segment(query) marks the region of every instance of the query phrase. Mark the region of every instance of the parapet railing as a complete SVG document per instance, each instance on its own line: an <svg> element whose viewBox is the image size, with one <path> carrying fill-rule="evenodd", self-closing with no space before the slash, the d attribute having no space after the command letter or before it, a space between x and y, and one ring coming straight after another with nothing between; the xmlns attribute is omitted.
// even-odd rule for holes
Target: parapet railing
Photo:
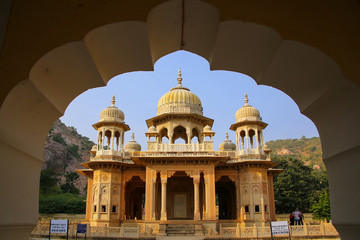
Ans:
<svg viewBox="0 0 360 240"><path fill-rule="evenodd" d="M132 223L124 224L120 227L92 227L87 224L87 229L86 238L103 238L110 239L123 238L127 239L132 238L143 238L153 239L159 234L159 223ZM217 232L207 228L203 225L203 234L205 239L227 239L231 238L244 239L267 239L271 238L270 226L259 227L255 225L251 227L240 227L241 224L233 223L231 224L219 224ZM308 224L297 226L290 226L290 236L296 238L310 238L315 239L339 237L339 234L331 223L322 223L318 225L308 225ZM39 222L31 234L34 237L49 236L49 223L43 223ZM75 237L77 224L70 222L69 229L69 237ZM52 236L57 236L61 237L66 235L64 234L52 234ZM84 238L85 234L78 234L78 238ZM281 237L288 237L286 236L278 236Z"/></svg>

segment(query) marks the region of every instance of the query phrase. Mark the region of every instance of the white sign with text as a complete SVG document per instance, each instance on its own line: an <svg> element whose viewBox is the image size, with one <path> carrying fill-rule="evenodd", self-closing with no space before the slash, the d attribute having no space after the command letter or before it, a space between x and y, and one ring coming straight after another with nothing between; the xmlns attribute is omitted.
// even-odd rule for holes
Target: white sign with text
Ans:
<svg viewBox="0 0 360 240"><path fill-rule="evenodd" d="M288 222L286 221L274 221L276 222L271 222L271 227L272 235L280 235L289 234L289 229Z"/></svg>
<svg viewBox="0 0 360 240"><path fill-rule="evenodd" d="M68 230L68 220L63 220L57 219L59 220L51 220L50 223L50 233L64 233L66 234Z"/></svg>

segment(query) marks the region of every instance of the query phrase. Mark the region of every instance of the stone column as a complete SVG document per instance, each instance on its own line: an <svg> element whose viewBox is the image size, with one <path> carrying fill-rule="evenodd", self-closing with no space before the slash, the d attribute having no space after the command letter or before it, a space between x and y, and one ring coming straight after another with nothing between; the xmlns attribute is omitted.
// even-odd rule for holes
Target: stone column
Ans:
<svg viewBox="0 0 360 240"><path fill-rule="evenodd" d="M261 209L262 221L265 222L265 210L264 201L264 197L262 193L261 202Z"/></svg>
<svg viewBox="0 0 360 240"><path fill-rule="evenodd" d="M237 207L236 212L236 216L237 214L236 218L241 221L242 220L241 209L240 191L240 175L239 173L235 182L236 190L236 205Z"/></svg>
<svg viewBox="0 0 360 240"><path fill-rule="evenodd" d="M161 186L162 184L161 193L161 216L160 220L162 221L166 221L167 219L166 202L166 192L167 180L167 176L166 174L162 174L161 177Z"/></svg>
<svg viewBox="0 0 360 240"><path fill-rule="evenodd" d="M153 220L154 210L153 208L154 204L154 182L156 182L156 177L153 170L151 168L147 167L146 168L146 180L145 185L146 183L145 190L145 197L146 195L145 202L145 220Z"/></svg>
<svg viewBox="0 0 360 240"><path fill-rule="evenodd" d="M259 138L258 131L256 128L255 132L256 144L256 148L259 149L260 147L260 143Z"/></svg>
<svg viewBox="0 0 360 240"><path fill-rule="evenodd" d="M114 145L115 134L115 130L113 128L111 131L111 150L115 151L113 150L115 150Z"/></svg>
<svg viewBox="0 0 360 240"><path fill-rule="evenodd" d="M194 191L194 220L200 220L199 202L199 190L200 176L198 172L194 177L193 175Z"/></svg>
<svg viewBox="0 0 360 240"><path fill-rule="evenodd" d="M247 144L246 149L250 149L249 135L248 130L247 128L245 132L246 136L245 134L246 138L246 142Z"/></svg>
<svg viewBox="0 0 360 240"><path fill-rule="evenodd" d="M215 193L215 172L214 167L215 166L211 165L204 176L205 184L206 210L205 219L208 220L216 220L216 213L215 208L216 210Z"/></svg>

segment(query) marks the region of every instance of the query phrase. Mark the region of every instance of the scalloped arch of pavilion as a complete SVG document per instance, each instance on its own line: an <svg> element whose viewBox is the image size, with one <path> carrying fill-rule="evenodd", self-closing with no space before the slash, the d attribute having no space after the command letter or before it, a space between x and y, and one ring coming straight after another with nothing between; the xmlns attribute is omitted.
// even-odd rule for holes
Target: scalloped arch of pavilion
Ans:
<svg viewBox="0 0 360 240"><path fill-rule="evenodd" d="M132 71L151 71L155 62L164 55L179 50L190 51L207 59L212 70L229 70L249 75L259 84L272 86L288 94L297 104L301 112L314 122L320 134L323 150L323 157L329 174L330 182L333 223L343 239L355 239L360 230L359 206L360 194L358 190L359 175L360 140L357 126L360 120L360 91L359 50L360 34L357 30L360 23L358 3L350 1L330 2L328 8L314 1L306 1L300 6L293 2L285 6L281 0L262 4L237 2L184 0L143 2L137 6L135 2L122 1L90 3L71 2L67 5L61 1L36 3L21 1L4 1L2 12L1 52L0 77L2 81L0 119L2 172L0 176L2 197L1 202L0 236L9 239L24 239L31 231L37 222L39 178L42 163L43 144L52 123L62 115L70 102L81 93L91 88L103 86L113 77L119 74Z"/></svg>

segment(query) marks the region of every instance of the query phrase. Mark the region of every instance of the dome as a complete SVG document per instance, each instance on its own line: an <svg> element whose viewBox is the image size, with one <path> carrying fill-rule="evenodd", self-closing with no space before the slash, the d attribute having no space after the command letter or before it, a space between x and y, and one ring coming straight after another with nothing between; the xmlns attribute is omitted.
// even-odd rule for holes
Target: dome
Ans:
<svg viewBox="0 0 360 240"><path fill-rule="evenodd" d="M148 132L149 133L156 133L156 128L154 126L150 126L152 127L149 127Z"/></svg>
<svg viewBox="0 0 360 240"><path fill-rule="evenodd" d="M212 132L212 128L208 125L207 125L203 128L203 132Z"/></svg>
<svg viewBox="0 0 360 240"><path fill-rule="evenodd" d="M201 102L199 98L187 88L183 87L181 84L182 80L181 75L181 71L179 68L178 79L178 85L170 90L170 91L161 97L158 103L157 111L157 115L168 113L194 113L199 115L203 115L203 110Z"/></svg>
<svg viewBox="0 0 360 240"><path fill-rule="evenodd" d="M141 145L137 143L134 139L134 133L132 133L132 140L125 144L124 149L125 151L130 152L137 151L141 151Z"/></svg>
<svg viewBox="0 0 360 240"><path fill-rule="evenodd" d="M237 111L235 115L236 121L237 122L239 122L245 120L257 121L261 121L260 114L259 110L253 107L248 104L248 98L246 93L245 95L245 105Z"/></svg>
<svg viewBox="0 0 360 240"><path fill-rule="evenodd" d="M219 149L221 151L235 151L236 149L236 145L228 139L228 133L226 133L226 140L222 143L220 144Z"/></svg>
<svg viewBox="0 0 360 240"><path fill-rule="evenodd" d="M123 112L115 106L115 96L113 96L112 103L112 105L102 111L100 115L100 122L122 122L123 124L125 116Z"/></svg>

